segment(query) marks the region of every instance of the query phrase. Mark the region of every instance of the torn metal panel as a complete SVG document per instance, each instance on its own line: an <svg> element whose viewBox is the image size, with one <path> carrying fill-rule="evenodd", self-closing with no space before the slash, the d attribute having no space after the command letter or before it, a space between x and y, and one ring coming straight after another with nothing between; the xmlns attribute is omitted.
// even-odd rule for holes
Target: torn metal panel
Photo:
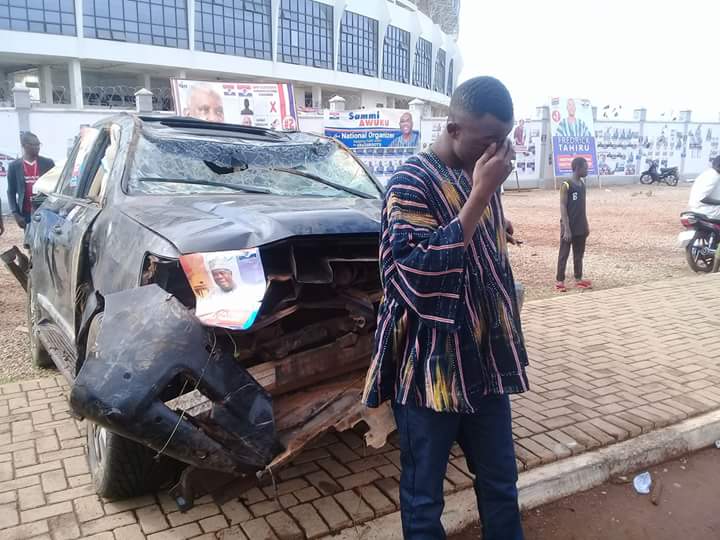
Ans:
<svg viewBox="0 0 720 540"><path fill-rule="evenodd" d="M18 281L25 291L27 291L27 287L29 266L29 259L17 246L13 246L12 248L0 254L0 258L12 274Z"/></svg>
<svg viewBox="0 0 720 540"><path fill-rule="evenodd" d="M287 464L298 455L307 444L329 430L343 431L351 428L361 422L366 422L370 429L365 435L367 444L377 448L384 445L390 433L395 430L395 424L389 406L384 406L377 409L369 409L361 403L366 371L360 370L323 384L275 399L276 422L280 440L285 447L285 451L276 456L267 468L274 470Z"/></svg>
<svg viewBox="0 0 720 540"><path fill-rule="evenodd" d="M147 445L176 459L203 468L236 473L263 467L278 450L270 395L231 356L215 347L211 336L185 307L156 284L106 296L104 318L96 345L89 347L87 359L79 373L71 394L71 405L77 413L126 437ZM195 382L196 388L214 402L208 414L194 418L178 414L161 401L161 394L179 375Z"/></svg>

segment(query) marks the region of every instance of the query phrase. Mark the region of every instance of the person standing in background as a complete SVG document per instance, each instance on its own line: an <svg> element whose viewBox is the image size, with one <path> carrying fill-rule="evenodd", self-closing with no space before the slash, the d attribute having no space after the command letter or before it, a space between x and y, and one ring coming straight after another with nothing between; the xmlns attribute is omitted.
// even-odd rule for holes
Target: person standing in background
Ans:
<svg viewBox="0 0 720 540"><path fill-rule="evenodd" d="M586 211L586 190L585 179L588 173L588 164L585 158L577 157L572 162L573 177L562 184L560 191L561 225L561 238L556 279L556 290L560 292L566 292L565 277L568 256L572 247L574 263L574 275L576 282L576 287L580 289L592 289L592 282L583 279L583 261L586 243L589 232L589 228Z"/></svg>
<svg viewBox="0 0 720 540"><path fill-rule="evenodd" d="M23 132L21 136L21 142L23 157L10 163L7 176L8 186L8 198L11 211L18 226L24 230L29 222L32 209L32 189L38 178L55 166L53 160L39 155L41 143L36 135L30 132Z"/></svg>

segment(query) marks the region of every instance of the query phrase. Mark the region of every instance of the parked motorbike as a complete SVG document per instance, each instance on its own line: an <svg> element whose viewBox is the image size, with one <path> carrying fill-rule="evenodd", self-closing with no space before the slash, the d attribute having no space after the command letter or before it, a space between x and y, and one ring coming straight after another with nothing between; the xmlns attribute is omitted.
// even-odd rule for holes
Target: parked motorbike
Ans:
<svg viewBox="0 0 720 540"><path fill-rule="evenodd" d="M702 214L691 212L686 212L681 215L681 223L687 230L678 235L678 246L685 249L687 262L692 270L699 273L717 272L720 268L720 264L717 264L718 248L720 241L720 220L713 220Z"/></svg>
<svg viewBox="0 0 720 540"><path fill-rule="evenodd" d="M660 168L658 173L658 161L653 161L648 169L642 172L640 178L641 184L649 184L665 182L668 186L677 186L679 179L678 167Z"/></svg>

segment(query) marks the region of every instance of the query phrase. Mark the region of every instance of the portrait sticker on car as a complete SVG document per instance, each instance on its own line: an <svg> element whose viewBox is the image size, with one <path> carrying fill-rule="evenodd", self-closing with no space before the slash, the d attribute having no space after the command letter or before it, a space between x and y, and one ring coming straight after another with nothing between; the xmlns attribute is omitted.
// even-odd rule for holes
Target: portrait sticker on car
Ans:
<svg viewBox="0 0 720 540"><path fill-rule="evenodd" d="M180 262L196 297L196 315L204 324L238 330L245 330L251 327L257 317L267 286L265 275L259 251L256 247L252 249L207 253L198 253L181 256Z"/></svg>

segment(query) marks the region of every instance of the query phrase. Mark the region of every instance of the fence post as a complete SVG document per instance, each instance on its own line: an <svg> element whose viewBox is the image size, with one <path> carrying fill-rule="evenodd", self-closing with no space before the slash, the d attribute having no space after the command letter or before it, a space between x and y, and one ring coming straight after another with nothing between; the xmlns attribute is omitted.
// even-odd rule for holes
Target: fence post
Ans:
<svg viewBox="0 0 720 540"><path fill-rule="evenodd" d="M679 177L684 179L685 172L687 149L688 148L687 143L691 120L692 112L693 111L687 110L683 111L680 111L680 121L684 122L683 139L683 144L681 157L681 161L679 171Z"/></svg>
<svg viewBox="0 0 720 540"><path fill-rule="evenodd" d="M136 99L136 111L138 114L151 113L153 110L153 105L152 101L153 97L153 93L149 90L145 88L140 88L134 95Z"/></svg>
<svg viewBox="0 0 720 540"><path fill-rule="evenodd" d="M549 166L549 157L552 152L552 141L550 135L550 114L548 106L540 106L536 108L536 118L541 121L540 144L540 166L538 182L538 187L545 189L549 189L553 187L554 175L548 176Z"/></svg>
<svg viewBox="0 0 720 540"><path fill-rule="evenodd" d="M30 114L31 104L30 89L21 83L16 83L12 90L15 107L18 117L18 125L20 134L21 132L30 131L29 112Z"/></svg>
<svg viewBox="0 0 720 540"><path fill-rule="evenodd" d="M345 104L346 100L342 97L337 95L329 100L330 107L330 111L345 111Z"/></svg>

